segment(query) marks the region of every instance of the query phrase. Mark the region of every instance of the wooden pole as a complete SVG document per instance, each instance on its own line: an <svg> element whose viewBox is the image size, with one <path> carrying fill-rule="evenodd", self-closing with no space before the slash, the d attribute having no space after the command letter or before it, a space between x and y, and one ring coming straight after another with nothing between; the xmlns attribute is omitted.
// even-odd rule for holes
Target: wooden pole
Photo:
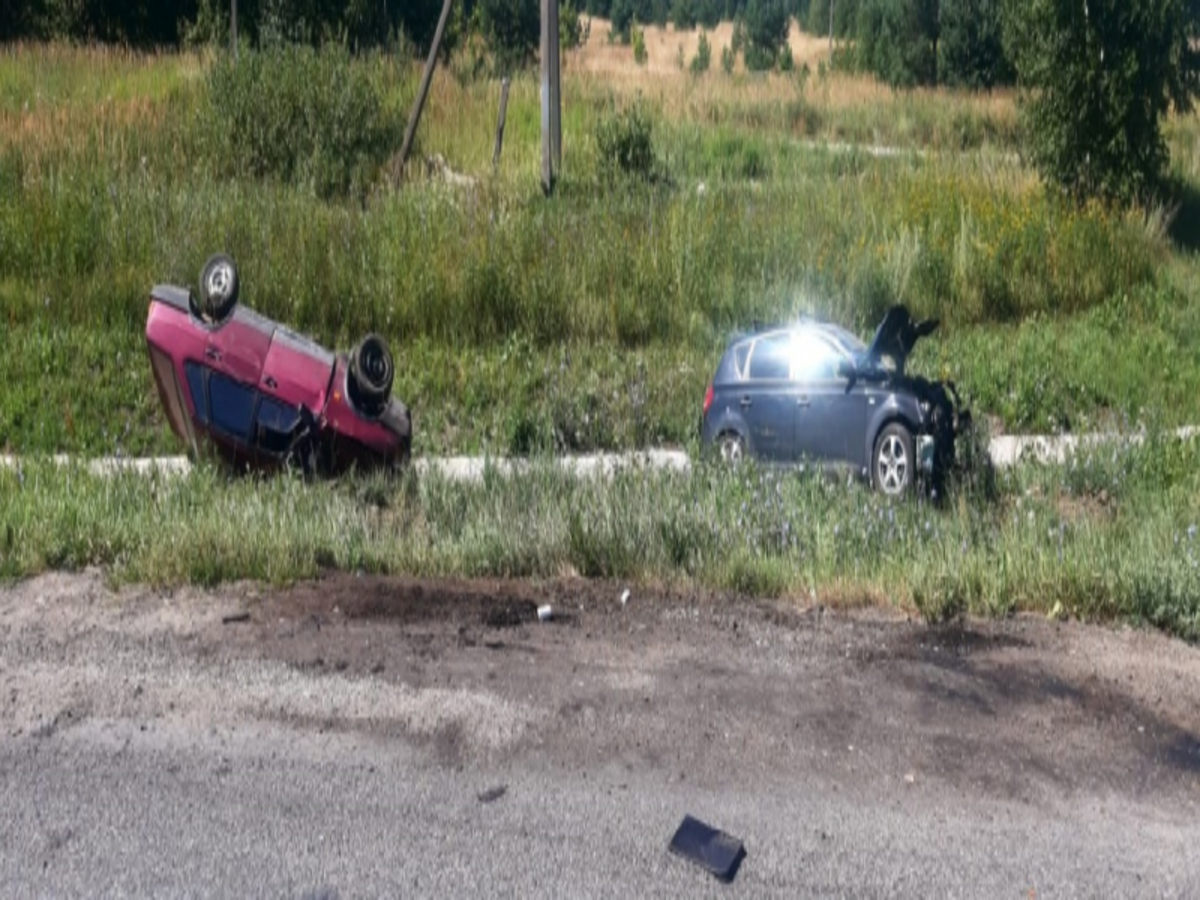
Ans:
<svg viewBox="0 0 1200 900"><path fill-rule="evenodd" d="M236 63L239 51L238 48L237 23L237 0L231 0L231 36L232 54Z"/></svg>
<svg viewBox="0 0 1200 900"><path fill-rule="evenodd" d="M506 114L510 85L510 80L507 76L502 79L500 103L493 158L493 167L497 167L501 155L506 118Z"/></svg>
<svg viewBox="0 0 1200 900"><path fill-rule="evenodd" d="M407 126L402 145L396 171L397 177L402 177L427 96L453 0L445 0L443 8L437 25L418 92Z"/></svg>

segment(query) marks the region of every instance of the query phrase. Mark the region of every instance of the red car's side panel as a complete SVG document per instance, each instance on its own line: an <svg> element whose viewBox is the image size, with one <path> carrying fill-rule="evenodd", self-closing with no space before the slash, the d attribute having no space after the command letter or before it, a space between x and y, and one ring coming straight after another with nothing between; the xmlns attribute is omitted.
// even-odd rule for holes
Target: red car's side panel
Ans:
<svg viewBox="0 0 1200 900"><path fill-rule="evenodd" d="M271 321L243 307L238 306L229 320L208 332L205 354L207 362L241 383L258 386L276 325Z"/></svg>
<svg viewBox="0 0 1200 900"><path fill-rule="evenodd" d="M277 328L266 355L259 387L261 391L275 397L291 407L302 405L318 415L325 407L334 369L335 357L315 344L283 328Z"/></svg>
<svg viewBox="0 0 1200 900"><path fill-rule="evenodd" d="M150 305L145 336L152 352L156 349L170 358L175 382L171 384L164 383L165 375L158 364L153 368L161 397L169 397L171 392L180 391L185 400L188 414L194 420L196 416L194 401L189 391L181 388L187 384L182 364L187 360L198 361L205 359L206 333L194 325L188 312L182 311L174 305L154 299ZM183 439L190 441L189 434L179 433L178 425L172 419L172 426Z"/></svg>

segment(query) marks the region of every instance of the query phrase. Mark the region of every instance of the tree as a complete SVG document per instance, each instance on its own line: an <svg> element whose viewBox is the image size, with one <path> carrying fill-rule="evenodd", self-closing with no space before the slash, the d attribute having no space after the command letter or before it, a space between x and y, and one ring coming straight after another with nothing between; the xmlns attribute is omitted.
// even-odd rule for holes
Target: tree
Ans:
<svg viewBox="0 0 1200 900"><path fill-rule="evenodd" d="M787 41L790 22L786 0L749 0L745 8L744 17L746 44L743 52L746 65L749 70L760 71L773 68L781 48Z"/></svg>
<svg viewBox="0 0 1200 900"><path fill-rule="evenodd" d="M540 5L538 0L477 0L476 9L482 32L501 69L521 68L536 58L540 40Z"/></svg>
<svg viewBox="0 0 1200 900"><path fill-rule="evenodd" d="M909 87L919 84L935 84L938 79L938 44L940 37L938 0L862 0L856 21L856 39L855 52L858 64L892 86Z"/></svg>
<svg viewBox="0 0 1200 900"><path fill-rule="evenodd" d="M697 17L694 0L673 0L670 12L670 19L677 30L691 30L696 26Z"/></svg>
<svg viewBox="0 0 1200 900"><path fill-rule="evenodd" d="M630 34L630 27L633 22L635 14L635 8L632 0L612 0L610 7L610 34L622 43L628 43Z"/></svg>
<svg viewBox="0 0 1200 900"><path fill-rule="evenodd" d="M941 0L940 17L940 55L938 66L941 81L948 85L973 89L990 89L999 84L1009 84L1015 79L1015 71L1004 49L1002 30L1002 0Z"/></svg>
<svg viewBox="0 0 1200 900"><path fill-rule="evenodd" d="M1013 50L1020 82L1025 89L1022 106L1032 159L1045 180L1078 198L1094 196L1124 202L1147 200L1161 185L1168 157L1160 121L1172 107L1181 112L1189 111L1200 86L1200 57L1194 43L1198 35L1189 0L1011 0L1005 14L1005 38Z"/></svg>

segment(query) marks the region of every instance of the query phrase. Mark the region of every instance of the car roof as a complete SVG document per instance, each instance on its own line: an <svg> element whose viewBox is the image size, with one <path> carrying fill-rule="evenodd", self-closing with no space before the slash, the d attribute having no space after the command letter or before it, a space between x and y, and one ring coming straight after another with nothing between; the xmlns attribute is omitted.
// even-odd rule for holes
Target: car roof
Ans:
<svg viewBox="0 0 1200 900"><path fill-rule="evenodd" d="M730 348L780 334L810 331L820 333L841 345L846 344L846 337L861 345L861 340L850 331L835 323L811 318L803 318L788 324L757 327L753 331L735 334L728 344Z"/></svg>

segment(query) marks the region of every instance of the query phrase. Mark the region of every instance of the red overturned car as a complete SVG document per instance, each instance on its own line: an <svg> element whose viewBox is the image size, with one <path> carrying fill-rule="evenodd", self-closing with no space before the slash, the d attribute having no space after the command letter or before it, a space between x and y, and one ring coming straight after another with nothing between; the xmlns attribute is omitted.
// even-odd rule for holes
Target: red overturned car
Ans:
<svg viewBox="0 0 1200 900"><path fill-rule="evenodd" d="M385 341L377 335L366 335L349 355L334 353L239 304L239 275L233 260L221 254L211 257L201 271L198 297L186 288L160 284L151 290L146 333L153 373L172 430L198 455L204 442L236 466L264 469L293 465L306 472L335 475L355 466L361 468L390 467L408 460L411 448L412 420L406 405L390 396L395 366Z"/></svg>

